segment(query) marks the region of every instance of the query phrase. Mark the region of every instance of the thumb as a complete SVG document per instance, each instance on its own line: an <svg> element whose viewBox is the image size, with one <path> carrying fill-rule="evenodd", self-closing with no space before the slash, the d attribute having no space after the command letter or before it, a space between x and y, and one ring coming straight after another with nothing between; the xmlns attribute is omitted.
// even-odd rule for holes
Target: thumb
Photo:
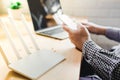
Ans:
<svg viewBox="0 0 120 80"><path fill-rule="evenodd" d="M81 22L81 24L86 25L90 24L87 22Z"/></svg>
<svg viewBox="0 0 120 80"><path fill-rule="evenodd" d="M71 29L64 24L63 25L63 29L70 34L72 31Z"/></svg>
<svg viewBox="0 0 120 80"><path fill-rule="evenodd" d="M77 23L77 29L81 29L79 28L83 27L85 26L81 23Z"/></svg>

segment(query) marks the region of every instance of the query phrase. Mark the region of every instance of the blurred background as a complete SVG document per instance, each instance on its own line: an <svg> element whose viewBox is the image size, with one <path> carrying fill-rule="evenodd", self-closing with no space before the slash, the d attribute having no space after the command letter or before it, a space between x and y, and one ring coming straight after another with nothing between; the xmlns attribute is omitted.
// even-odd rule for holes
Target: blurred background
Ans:
<svg viewBox="0 0 120 80"><path fill-rule="evenodd" d="M101 25L116 27L120 27L120 0L60 0L63 12L63 13L73 16L80 17L84 17L88 19L88 21L94 22ZM21 8L22 12L27 16L29 17L29 10L27 2L27 0L0 0L0 15L7 15L8 13L8 9L10 5L10 2L13 1L20 1L22 5ZM104 38L106 37L100 36L99 37L93 36L95 41L97 41L99 44L104 45L104 43L109 43L108 39ZM115 43L113 42L110 44L106 45L106 49L107 48Z"/></svg>
<svg viewBox="0 0 120 80"><path fill-rule="evenodd" d="M60 0L62 5L63 12L70 15L81 17L87 17L89 20L94 22L100 24L111 26L116 26L116 27L120 25L120 0ZM7 10L9 7L11 1L20 1L22 4L22 8L21 8L24 14L29 14L29 8L28 10L27 0L0 0L0 6L1 4L0 11L0 15L5 14L7 14Z"/></svg>
<svg viewBox="0 0 120 80"><path fill-rule="evenodd" d="M0 15L8 14L8 8L10 8L11 1L12 2L18 1L21 2L21 8L24 14L28 14L29 13L29 9L27 4L27 0L0 0L0 7L1 5L0 10Z"/></svg>
<svg viewBox="0 0 120 80"><path fill-rule="evenodd" d="M77 16L81 16L79 17L83 16L87 17L89 20L94 22L100 24L111 26L119 26L120 24L120 0L61 0L62 5L63 9L63 10L65 13Z"/></svg>

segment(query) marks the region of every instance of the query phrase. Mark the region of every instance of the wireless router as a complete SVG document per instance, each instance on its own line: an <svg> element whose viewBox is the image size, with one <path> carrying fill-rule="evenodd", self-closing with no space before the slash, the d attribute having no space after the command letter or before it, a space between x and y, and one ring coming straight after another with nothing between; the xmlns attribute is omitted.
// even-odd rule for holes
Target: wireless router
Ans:
<svg viewBox="0 0 120 80"><path fill-rule="evenodd" d="M21 18L22 16L22 21L24 24L27 31L30 36L31 40L34 45L36 49L36 52L33 52L31 53L24 41L21 34L20 33L17 28L17 26L13 18L11 17L9 17L10 21L13 25L13 27L14 27L17 34L21 41L21 43L22 43L25 50L28 55L27 57L22 58L18 52L15 46L10 33L9 32L7 28L7 26L1 18L0 21L2 24L3 30L4 30L9 41L14 51L15 55L16 55L18 60L12 63L10 63L2 49L0 47L0 50L5 60L8 65L9 68L18 73L30 79L35 80L39 78L41 76L46 72L52 68L56 65L61 62L65 59L64 56L61 55L53 52L54 51L48 50L40 50L39 47L36 42L33 35L30 31L28 27L27 21L26 20L24 16L22 14Z"/></svg>

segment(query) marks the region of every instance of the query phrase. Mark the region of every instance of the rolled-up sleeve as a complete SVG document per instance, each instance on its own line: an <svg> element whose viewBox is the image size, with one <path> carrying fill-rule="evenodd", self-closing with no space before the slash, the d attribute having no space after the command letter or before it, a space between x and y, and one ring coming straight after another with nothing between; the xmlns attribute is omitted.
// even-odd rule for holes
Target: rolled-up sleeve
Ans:
<svg viewBox="0 0 120 80"><path fill-rule="evenodd" d="M120 42L120 29L118 28L110 28L106 29L106 31L105 36L110 39L113 40Z"/></svg>
<svg viewBox="0 0 120 80"><path fill-rule="evenodd" d="M108 50L103 49L94 42L92 41L86 41L83 46L83 50L81 51L83 51L83 55L86 61L94 68L96 73L104 80L111 80L111 76L113 77L115 77L111 75L113 74L112 73L120 61L120 58L116 56L114 52L106 51Z"/></svg>

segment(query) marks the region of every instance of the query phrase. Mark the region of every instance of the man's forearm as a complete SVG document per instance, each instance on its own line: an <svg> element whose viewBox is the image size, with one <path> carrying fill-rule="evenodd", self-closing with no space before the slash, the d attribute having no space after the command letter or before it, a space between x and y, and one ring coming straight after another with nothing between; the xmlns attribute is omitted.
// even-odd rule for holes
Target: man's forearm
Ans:
<svg viewBox="0 0 120 80"><path fill-rule="evenodd" d="M120 29L118 28L110 28L106 29L106 34L105 32L106 37L112 40L114 40L120 42Z"/></svg>
<svg viewBox="0 0 120 80"><path fill-rule="evenodd" d="M117 39L117 41L119 41L120 42L120 28L114 29L112 27L109 27L109 26L102 26L102 25L98 25L93 23L95 23L87 22L87 23L83 23L87 28L89 30L89 32L93 33L93 34L98 34L98 35L106 35L109 38L114 40L116 40L117 37L119 38L119 40ZM116 36L117 36L117 37Z"/></svg>
<svg viewBox="0 0 120 80"><path fill-rule="evenodd" d="M96 34L103 35L105 35L106 31L107 28L105 27L94 27L96 28L95 31L96 29Z"/></svg>
<svg viewBox="0 0 120 80"><path fill-rule="evenodd" d="M117 62L118 64L120 59L115 55L114 54L114 53L108 51L103 49L96 44L92 41L86 41L84 44L83 48L83 52L85 60L93 67L98 75L104 80L110 80L112 75L112 73L117 64Z"/></svg>
<svg viewBox="0 0 120 80"><path fill-rule="evenodd" d="M114 40L120 42L120 28L104 27L100 26L98 27L94 27L95 29L95 33L99 35L104 35L108 38L112 40Z"/></svg>

